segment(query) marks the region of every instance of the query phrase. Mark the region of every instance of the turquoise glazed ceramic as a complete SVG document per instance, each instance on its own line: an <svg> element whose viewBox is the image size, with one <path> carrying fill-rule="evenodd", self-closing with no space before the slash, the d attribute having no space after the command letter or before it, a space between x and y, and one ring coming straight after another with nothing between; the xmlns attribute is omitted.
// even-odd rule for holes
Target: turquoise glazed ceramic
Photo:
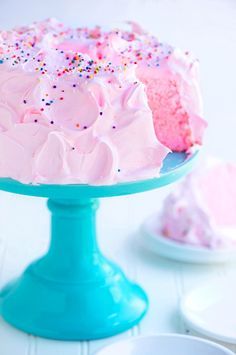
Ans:
<svg viewBox="0 0 236 355"><path fill-rule="evenodd" d="M196 159L197 153L189 157L183 153L171 153L166 158L159 178L107 186L69 185L25 185L10 179L0 179L0 189L19 194L44 197L48 197L48 207L52 214L51 229L51 242L47 254L29 265L21 276L7 285L0 293L0 304L2 317L12 325L28 333L48 338L67 340L85 340L101 338L111 336L128 329L138 323L145 314L148 306L148 300L144 291L137 285L128 280L120 268L102 255L96 240L96 227L95 218L99 197L109 197L146 191L166 185L176 180L190 171Z"/></svg>

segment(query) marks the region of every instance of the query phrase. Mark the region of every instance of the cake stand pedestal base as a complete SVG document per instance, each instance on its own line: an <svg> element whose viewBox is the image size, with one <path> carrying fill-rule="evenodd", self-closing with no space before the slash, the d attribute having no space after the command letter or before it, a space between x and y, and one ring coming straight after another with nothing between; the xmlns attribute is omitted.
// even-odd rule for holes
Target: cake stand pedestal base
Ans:
<svg viewBox="0 0 236 355"><path fill-rule="evenodd" d="M97 199L77 200L64 200L48 199L48 206L52 213L52 236L50 248L47 254L29 266L21 277L7 285L1 292L2 301L1 310L4 319L16 327L29 333L49 338L69 340L79 340L103 338L124 331L139 322L146 312L148 302L144 291L138 286L128 281L124 274L117 265L106 259L101 253L96 242L95 223L95 214L98 204Z"/></svg>
<svg viewBox="0 0 236 355"><path fill-rule="evenodd" d="M0 308L1 314L6 321L18 328L32 334L44 337L63 340L88 340L111 336L128 329L137 324L146 313L148 305L148 301L146 295L142 289L128 280L118 266L104 257L99 249L96 238L95 216L98 205L97 198L118 196L142 192L161 187L177 180L191 170L198 155L197 152L190 156L184 153L171 153L166 157L159 178L104 186L76 185L38 185L22 184L11 179L0 179L0 189L6 191L19 194L49 198L48 206L52 214L51 229L51 241L49 249L45 256L31 264L25 271L21 277L7 285L0 293Z"/></svg>

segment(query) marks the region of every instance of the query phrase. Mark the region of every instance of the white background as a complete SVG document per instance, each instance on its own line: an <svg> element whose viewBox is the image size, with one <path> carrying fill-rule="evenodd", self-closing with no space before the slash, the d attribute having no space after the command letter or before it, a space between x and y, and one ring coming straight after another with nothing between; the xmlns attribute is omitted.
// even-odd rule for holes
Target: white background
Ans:
<svg viewBox="0 0 236 355"><path fill-rule="evenodd" d="M55 17L75 26L100 24L106 27L121 26L126 19L136 21L162 39L182 48L190 50L199 58L201 67L201 82L206 116L209 126L205 141L205 154L209 153L236 162L236 0L188 0L55 0L40 1L14 0L0 0L0 28L6 28L50 17ZM169 191L170 186L158 191L154 191L134 196L115 198L102 201L98 225L101 245L104 252L118 261L123 266L130 277L138 280L148 292L151 303L150 311L141 325L121 336L130 336L141 333L145 334L157 332L184 332L188 330L176 312L180 296L186 290L204 279L234 275L234 267L213 267L187 266L163 260L136 248L135 231L144 218L154 210L159 208L163 196ZM2 192L0 196L0 281L1 285L7 280L21 271L29 261L42 253L48 242L49 219L44 200L7 194ZM45 340L25 335L15 330L0 320L0 355L52 355L56 354L70 355L87 354L104 345L105 341L89 343L65 343Z"/></svg>

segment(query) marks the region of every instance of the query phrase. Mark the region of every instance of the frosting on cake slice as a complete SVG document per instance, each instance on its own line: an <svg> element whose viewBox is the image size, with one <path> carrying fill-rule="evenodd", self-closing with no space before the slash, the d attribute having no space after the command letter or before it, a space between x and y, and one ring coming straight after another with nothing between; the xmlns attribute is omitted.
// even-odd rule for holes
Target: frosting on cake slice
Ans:
<svg viewBox="0 0 236 355"><path fill-rule="evenodd" d="M183 180L180 184L176 186L173 192L168 195L164 202L163 209L161 213L160 220L161 226L159 232L167 238L175 240L181 243L185 243L210 248L216 248L236 246L236 186L234 182L236 179L236 165L234 164L211 160L211 162L197 171L192 173Z"/></svg>

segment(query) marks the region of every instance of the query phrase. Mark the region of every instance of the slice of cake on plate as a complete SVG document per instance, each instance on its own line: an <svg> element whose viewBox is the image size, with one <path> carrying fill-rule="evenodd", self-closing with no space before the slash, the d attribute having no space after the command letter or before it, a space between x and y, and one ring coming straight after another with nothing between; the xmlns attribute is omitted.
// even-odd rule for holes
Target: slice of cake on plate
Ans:
<svg viewBox="0 0 236 355"><path fill-rule="evenodd" d="M205 166L200 166L198 170L190 174L176 186L172 192L166 198L159 218L157 234L162 235L168 240L172 240L182 244L198 246L215 250L215 249L236 247L236 184L234 183L236 179L236 165L232 163L221 162L216 160L212 160Z"/></svg>

